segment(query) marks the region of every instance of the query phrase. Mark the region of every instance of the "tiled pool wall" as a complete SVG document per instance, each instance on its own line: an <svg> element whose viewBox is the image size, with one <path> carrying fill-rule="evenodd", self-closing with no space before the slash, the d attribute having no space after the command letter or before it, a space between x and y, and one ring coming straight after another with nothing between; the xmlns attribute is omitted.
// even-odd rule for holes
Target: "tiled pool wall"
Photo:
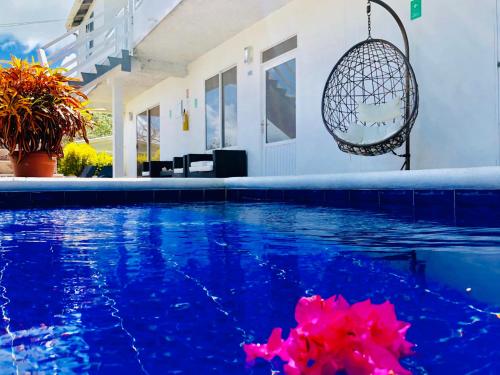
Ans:
<svg viewBox="0 0 500 375"><path fill-rule="evenodd" d="M42 191L0 192L0 209L51 207L84 207L131 204L166 203L199 202L281 202L299 204L319 205L342 208L367 209L401 213L422 218L437 218L459 223L466 222L485 223L500 226L500 190L392 190L388 189L370 190L288 189L165 189L157 190Z"/></svg>
<svg viewBox="0 0 500 375"><path fill-rule="evenodd" d="M420 218L430 218L444 220L449 222L500 225L500 190L230 190L227 192L229 201L247 202L252 201L273 201L330 206L341 208L366 209L403 214Z"/></svg>

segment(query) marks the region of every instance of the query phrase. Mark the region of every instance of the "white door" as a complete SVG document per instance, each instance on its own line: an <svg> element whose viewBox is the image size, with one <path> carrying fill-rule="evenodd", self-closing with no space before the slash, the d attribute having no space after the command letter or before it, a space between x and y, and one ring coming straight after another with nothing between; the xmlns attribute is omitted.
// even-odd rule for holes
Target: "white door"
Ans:
<svg viewBox="0 0 500 375"><path fill-rule="evenodd" d="M293 53L289 53L272 60L263 65L263 96L262 105L263 109L262 134L262 159L263 163L262 170L265 176L296 175L296 59Z"/></svg>

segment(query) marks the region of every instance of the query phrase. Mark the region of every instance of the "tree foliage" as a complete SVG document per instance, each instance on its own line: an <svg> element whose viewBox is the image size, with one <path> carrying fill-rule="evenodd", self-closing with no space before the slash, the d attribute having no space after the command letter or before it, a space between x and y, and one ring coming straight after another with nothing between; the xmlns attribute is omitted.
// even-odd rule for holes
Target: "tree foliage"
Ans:
<svg viewBox="0 0 500 375"><path fill-rule="evenodd" d="M94 113L93 116L94 124L93 128L88 130L88 137L89 139L105 137L112 136L112 115L107 113Z"/></svg>

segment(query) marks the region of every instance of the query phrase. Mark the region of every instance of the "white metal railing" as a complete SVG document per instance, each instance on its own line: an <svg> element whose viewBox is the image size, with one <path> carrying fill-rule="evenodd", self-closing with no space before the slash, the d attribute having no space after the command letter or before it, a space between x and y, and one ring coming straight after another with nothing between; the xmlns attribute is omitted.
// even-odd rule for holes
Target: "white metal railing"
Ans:
<svg viewBox="0 0 500 375"><path fill-rule="evenodd" d="M127 6L112 18L112 22L103 14L95 14L79 26L72 29L42 47L38 51L39 63L53 67L60 67L67 70L66 75L80 78L81 72L86 72L90 73L95 72L94 65L104 63L108 57L121 57L121 50L130 50L130 44L132 39L131 32L132 13L129 10L130 6Z"/></svg>

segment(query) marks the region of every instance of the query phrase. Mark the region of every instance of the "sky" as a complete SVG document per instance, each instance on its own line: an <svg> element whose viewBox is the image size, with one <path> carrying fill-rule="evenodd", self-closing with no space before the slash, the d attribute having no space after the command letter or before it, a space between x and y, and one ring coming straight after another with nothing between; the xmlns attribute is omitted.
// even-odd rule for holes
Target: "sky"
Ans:
<svg viewBox="0 0 500 375"><path fill-rule="evenodd" d="M45 44L58 37L66 32L65 27L66 19L73 4L73 0L1 0L0 15L0 60L9 60L11 55L24 58L29 58L36 55L36 48ZM13 23L31 22L40 21L51 21L56 19L56 22L34 24L18 26L12 26Z"/></svg>

